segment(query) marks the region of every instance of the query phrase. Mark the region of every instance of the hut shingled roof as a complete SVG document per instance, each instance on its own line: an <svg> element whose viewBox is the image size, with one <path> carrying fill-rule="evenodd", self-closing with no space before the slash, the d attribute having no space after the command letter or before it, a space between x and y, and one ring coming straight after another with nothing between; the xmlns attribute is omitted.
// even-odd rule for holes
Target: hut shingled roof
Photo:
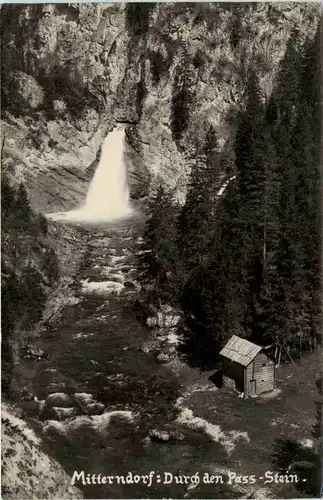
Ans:
<svg viewBox="0 0 323 500"><path fill-rule="evenodd" d="M248 366L262 349L263 348L247 340L238 337L233 335L222 350L221 349L220 355L244 366L244 367Z"/></svg>

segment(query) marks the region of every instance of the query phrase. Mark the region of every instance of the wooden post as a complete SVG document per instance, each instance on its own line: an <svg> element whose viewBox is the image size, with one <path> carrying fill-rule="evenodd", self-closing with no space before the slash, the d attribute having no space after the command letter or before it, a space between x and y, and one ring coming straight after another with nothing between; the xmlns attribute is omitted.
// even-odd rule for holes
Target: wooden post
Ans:
<svg viewBox="0 0 323 500"><path fill-rule="evenodd" d="M285 350L287 354L287 355L292 363L294 364L294 362L290 355L288 346L286 349L285 347Z"/></svg>

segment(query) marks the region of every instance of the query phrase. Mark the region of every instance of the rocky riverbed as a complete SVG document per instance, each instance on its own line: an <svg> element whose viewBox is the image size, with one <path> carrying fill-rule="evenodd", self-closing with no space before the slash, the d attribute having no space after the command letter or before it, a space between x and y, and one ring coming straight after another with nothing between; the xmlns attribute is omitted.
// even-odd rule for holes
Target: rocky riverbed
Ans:
<svg viewBox="0 0 323 500"><path fill-rule="evenodd" d="M137 277L137 257L141 253L143 221L139 215L118 224L108 224L98 227L70 226L66 232L75 263L82 254L82 266L71 265L73 278L69 278L48 303L45 318L22 352L16 367L18 381L25 384L18 390L15 410L3 403L2 433L4 475L2 493L4 498L109 498L279 498L286 497L260 485L243 485L227 478L259 469L259 474L270 467L270 450L263 456L264 444L259 445L258 429L250 417L251 404L273 430L278 407L264 399L253 400L246 405L241 399L216 387L210 380L210 372L200 372L187 364L180 353L177 314L166 306L158 311L148 310L148 318L137 315L138 310L135 306L141 293ZM99 474L120 478L103 483L96 480ZM154 480L133 482L131 474L142 478L151 474ZM56 301L60 304L58 313L50 314ZM206 479L213 475L223 479L212 483ZM196 477L197 472L200 481L197 485L188 478ZM278 396L275 404L287 406ZM308 437L308 425L305 426L304 437ZM71 489L72 477L77 480ZM287 425L286 436L292 430Z"/></svg>
<svg viewBox="0 0 323 500"><path fill-rule="evenodd" d="M147 324L136 316L135 304L140 294L140 287L137 281L137 258L141 251L143 223L140 216L118 223L93 228L74 226L76 246L83 237L86 248L80 270L72 284L65 289L66 306L60 309L60 313L47 323L28 346L19 364L20 377L25 381L20 404L26 419L32 419L45 444L47 452L60 463L71 477L76 470L90 474L125 475L130 471L144 475L150 471L195 473L197 467L200 471L208 470L216 455L224 449L226 437L218 428L199 418L183 403L187 390L214 390L206 375L204 387L193 387L192 381L202 381L202 377L179 361L177 354L176 319L165 310L150 319ZM156 482L149 487L143 484L78 484L86 498L108 498L145 497L158 498L170 494L177 497L189 496L188 485L180 484L163 485ZM214 486L201 485L199 496L214 495ZM230 496L230 489L225 485L217 485L221 497ZM165 318L173 318L166 329Z"/></svg>

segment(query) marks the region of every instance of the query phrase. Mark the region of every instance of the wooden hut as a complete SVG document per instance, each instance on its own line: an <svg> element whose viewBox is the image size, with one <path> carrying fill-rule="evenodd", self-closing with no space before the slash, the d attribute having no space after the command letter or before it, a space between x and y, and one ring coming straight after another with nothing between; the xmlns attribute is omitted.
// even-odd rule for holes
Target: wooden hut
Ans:
<svg viewBox="0 0 323 500"><path fill-rule="evenodd" d="M267 355L264 348L239 337L233 335L221 351L220 354L222 361L223 382L225 387L230 387L248 396L253 396L274 390L275 386L275 364Z"/></svg>

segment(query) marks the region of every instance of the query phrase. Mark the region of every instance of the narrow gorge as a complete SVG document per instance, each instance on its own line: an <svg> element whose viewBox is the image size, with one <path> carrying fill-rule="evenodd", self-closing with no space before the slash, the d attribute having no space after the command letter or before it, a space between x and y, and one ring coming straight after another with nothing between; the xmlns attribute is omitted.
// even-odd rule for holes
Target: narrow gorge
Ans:
<svg viewBox="0 0 323 500"><path fill-rule="evenodd" d="M293 39L297 39L302 59L317 38L320 13L318 3L93 3L1 5L2 99L1 129L2 195L2 458L2 497L8 499L53 498L293 498L294 486L235 481L229 475L263 474L264 467L274 467L272 455L260 452L267 444L256 434L260 420L267 419L274 433L281 409L280 389L266 399L251 400L247 411L243 400L223 395L211 376L219 366L198 366L200 351L214 352L208 345L210 326L202 324L199 314L214 318L228 308L225 326L231 335L243 327L251 339L253 331L239 309L242 298L229 283L231 275L249 281L221 258L221 241L228 242L231 233L225 224L248 219L248 207L234 219L237 187L244 173L237 158L241 128L250 107L250 81L257 78L257 97L269 123L278 123L279 110L271 108L271 95L283 95L282 74L294 55ZM203 285L213 279L208 267L220 253L216 269L224 269L225 279L215 282L223 297L212 310L204 304L217 293L212 288L198 295ZM266 224L274 210L276 178L271 172L264 183ZM274 253L274 224L261 225L261 257ZM266 131L260 130L265 159L257 152L267 174L276 158ZM199 482L178 480L166 483L158 479L168 472L177 477L199 475ZM196 239L193 253L186 242L194 228L208 234ZM292 97L283 111L297 129ZM191 206L201 199L200 224L194 223ZM194 321L199 324L205 340L193 342ZM93 476L101 474L115 479L82 481L82 474ZM224 222L220 229L207 230L209 219ZM208 161L213 165L208 178L199 176ZM284 391L296 398L286 375ZM226 478L215 482L201 479L213 474ZM298 431L304 443L308 437L305 425ZM287 421L280 434L284 435L292 429ZM181 258L190 264L179 271ZM291 93L304 82L291 84ZM147 484L149 473L155 475L152 484ZM316 331L314 312L310 328ZM208 195L210 201L206 211L203 204ZM243 240L252 255L250 240ZM237 202L243 206L243 192ZM220 333L218 343L227 339ZM254 200L252 189L246 196ZM275 129L277 143L282 139ZM224 209L220 201L229 200Z"/></svg>

